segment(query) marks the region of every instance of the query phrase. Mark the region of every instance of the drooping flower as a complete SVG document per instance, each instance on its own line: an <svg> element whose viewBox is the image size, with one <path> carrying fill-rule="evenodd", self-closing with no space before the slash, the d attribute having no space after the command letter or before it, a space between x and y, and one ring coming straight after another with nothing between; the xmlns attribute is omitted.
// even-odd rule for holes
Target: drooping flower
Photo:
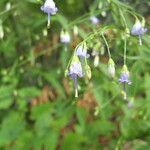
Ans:
<svg viewBox="0 0 150 150"><path fill-rule="evenodd" d="M108 75L113 78L115 77L115 64L112 58L110 58L108 62Z"/></svg>
<svg viewBox="0 0 150 150"><path fill-rule="evenodd" d="M55 7L55 2L52 0L46 0L43 6L41 6L41 9L43 12L48 14L48 22L47 26L50 27L50 16L56 14L56 13L58 10L56 6Z"/></svg>
<svg viewBox="0 0 150 150"><path fill-rule="evenodd" d="M78 97L78 80L76 79L83 77L84 75L81 64L77 56L75 55L74 55L71 63L69 69L68 75L70 76L74 83L75 95L75 97Z"/></svg>
<svg viewBox="0 0 150 150"><path fill-rule="evenodd" d="M83 73L81 63L79 62L73 62L70 66L69 71L69 75L72 76L74 74L78 75L76 76L81 78L82 76L83 78Z"/></svg>
<svg viewBox="0 0 150 150"><path fill-rule="evenodd" d="M129 73L125 72L122 72L119 79L119 82L124 83L131 84L131 82L129 78Z"/></svg>
<svg viewBox="0 0 150 150"><path fill-rule="evenodd" d="M90 20L93 25L95 25L99 24L100 21L99 18L95 17L97 16L92 16L91 15Z"/></svg>
<svg viewBox="0 0 150 150"><path fill-rule="evenodd" d="M75 55L80 57L80 59L87 58L89 57L89 54L87 54L87 48L86 43L83 43L77 47L75 53Z"/></svg>
<svg viewBox="0 0 150 150"><path fill-rule="evenodd" d="M123 89L122 94L125 100L127 99L126 86L126 84L129 84L130 86L131 82L130 77L128 69L126 65L124 65L122 71L122 72L118 81L123 84Z"/></svg>
<svg viewBox="0 0 150 150"><path fill-rule="evenodd" d="M70 38L69 32L62 30L60 34L60 41L65 44L69 43L71 40L71 36Z"/></svg>
<svg viewBox="0 0 150 150"><path fill-rule="evenodd" d="M96 55L94 58L94 67L98 67L99 63L100 59L99 61L100 58L99 55Z"/></svg>
<svg viewBox="0 0 150 150"><path fill-rule="evenodd" d="M144 26L145 22L142 26L142 23L137 19L136 19L135 23L132 28L131 30L131 34L139 37L139 44L142 45L142 41L141 38L144 33L147 32L147 28L144 28Z"/></svg>

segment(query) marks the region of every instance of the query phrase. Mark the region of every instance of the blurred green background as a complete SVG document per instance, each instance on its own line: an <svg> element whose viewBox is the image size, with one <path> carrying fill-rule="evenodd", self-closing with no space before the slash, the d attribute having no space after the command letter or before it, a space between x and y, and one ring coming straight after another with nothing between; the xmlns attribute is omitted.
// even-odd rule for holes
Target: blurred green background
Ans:
<svg viewBox="0 0 150 150"><path fill-rule="evenodd" d="M117 82L123 62L123 44L122 33L124 29L122 18L120 16L120 9L124 14L129 30L133 25L135 20L132 14L140 14L146 18L146 27L149 28L150 22L150 0L82 0L54 0L59 11L51 19L51 28L47 30L47 14L45 14L39 9L44 2L40 0L0 0L0 150L150 150L150 50L150 37L148 31L143 37L143 45L139 46L137 38L132 36L128 37L127 42L127 64L131 74L132 85L128 86L128 92L129 98L132 102L132 107L128 108L128 103L121 97L121 90L122 86ZM93 57L87 59L92 71L92 78L88 83L82 79L79 80L79 98L74 98L74 93L73 84L69 77L64 78L64 72L75 47L91 33L95 32L96 30L106 26L111 29L106 33L106 37L110 47L112 57L116 65L116 78L112 81L107 75L107 65L108 57L106 48L99 35L87 42L90 53L94 46L98 42L102 43L98 50L101 52L99 66L94 68ZM59 37L62 29L66 29L70 34L71 38L71 42L67 45L60 43ZM98 26L92 25L89 19L91 15L96 15L101 21ZM78 27L79 33L78 37L73 35L73 28L75 24ZM112 25L115 29L111 30Z"/></svg>

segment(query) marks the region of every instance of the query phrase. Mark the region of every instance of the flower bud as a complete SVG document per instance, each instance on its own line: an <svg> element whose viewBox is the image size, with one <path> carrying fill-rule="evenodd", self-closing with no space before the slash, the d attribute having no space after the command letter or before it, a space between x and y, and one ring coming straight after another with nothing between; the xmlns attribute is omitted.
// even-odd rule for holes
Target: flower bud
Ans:
<svg viewBox="0 0 150 150"><path fill-rule="evenodd" d="M113 59L110 58L108 62L108 75L113 78L115 77L115 64L113 60Z"/></svg>
<svg viewBox="0 0 150 150"><path fill-rule="evenodd" d="M74 36L78 36L78 27L75 25L73 28L73 32Z"/></svg>
<svg viewBox="0 0 150 150"><path fill-rule="evenodd" d="M89 54L87 54L87 47L86 42L81 43L77 48L76 46L75 55L76 55L80 57L81 59L86 58L90 57L89 56Z"/></svg>
<svg viewBox="0 0 150 150"><path fill-rule="evenodd" d="M99 113L100 112L100 108L98 106L96 107L95 108L94 116L97 116Z"/></svg>
<svg viewBox="0 0 150 150"><path fill-rule="evenodd" d="M68 69L66 69L64 74L65 76L66 77L67 77L69 73Z"/></svg>
<svg viewBox="0 0 150 150"><path fill-rule="evenodd" d="M101 9L102 9L103 5L104 4L100 1L98 5L98 8Z"/></svg>
<svg viewBox="0 0 150 150"><path fill-rule="evenodd" d="M95 16L91 16L90 19L91 23L94 25L95 25L99 24L100 20L100 19Z"/></svg>
<svg viewBox="0 0 150 150"><path fill-rule="evenodd" d="M122 72L123 73L125 73L129 75L129 73L128 69L126 65L123 65Z"/></svg>
<svg viewBox="0 0 150 150"><path fill-rule="evenodd" d="M4 32L3 27L0 19L0 39L3 39L4 35Z"/></svg>
<svg viewBox="0 0 150 150"><path fill-rule="evenodd" d="M94 67L98 67L99 63L99 56L97 54L94 58Z"/></svg>
<svg viewBox="0 0 150 150"><path fill-rule="evenodd" d="M124 100L127 100L127 93L123 90L122 89L121 94Z"/></svg>
<svg viewBox="0 0 150 150"><path fill-rule="evenodd" d="M85 68L86 75L89 80L91 79L91 69L89 65L86 65Z"/></svg>
<svg viewBox="0 0 150 150"><path fill-rule="evenodd" d="M145 21L144 16L141 23L144 28L145 26Z"/></svg>
<svg viewBox="0 0 150 150"><path fill-rule="evenodd" d="M127 37L130 37L130 32L129 28L126 28L125 31Z"/></svg>
<svg viewBox="0 0 150 150"><path fill-rule="evenodd" d="M6 11L9 11L11 8L11 3L9 1L6 5Z"/></svg>
<svg viewBox="0 0 150 150"><path fill-rule="evenodd" d="M105 48L102 46L100 50L100 55L104 55L105 51Z"/></svg>

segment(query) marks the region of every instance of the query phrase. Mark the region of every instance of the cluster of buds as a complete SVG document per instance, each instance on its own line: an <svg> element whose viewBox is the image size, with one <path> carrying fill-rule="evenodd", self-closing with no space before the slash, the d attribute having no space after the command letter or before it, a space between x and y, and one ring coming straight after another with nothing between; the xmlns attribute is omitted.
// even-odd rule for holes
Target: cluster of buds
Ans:
<svg viewBox="0 0 150 150"><path fill-rule="evenodd" d="M83 70L86 78L89 79L91 79L91 70L88 64L87 63L87 58L91 57L90 56L87 52L87 47L86 42L81 43L79 46L78 45L74 53L74 55L78 56L82 65Z"/></svg>
<svg viewBox="0 0 150 150"><path fill-rule="evenodd" d="M78 97L78 78L87 77L89 80L91 77L91 70L88 64L87 63L87 57L88 59L90 55L87 52L87 46L85 42L83 42L77 46L74 53L70 65L69 63L69 68L67 68L67 75L69 75L73 81L74 82L75 96L76 97ZM131 31L127 28L126 29L126 37L130 35L138 36L139 38L139 44L142 45L142 35L147 32L147 28L145 28L145 21L143 18L142 23L136 16L136 20L135 23L132 28ZM43 6L41 6L41 9L43 12L48 14L48 21L47 26L50 27L50 16L56 14L58 10L56 6L55 7L55 2L52 0L46 0ZM123 84L123 89L122 93L124 97L124 99L127 99L126 86L126 84L131 84L128 68L125 64L122 69L122 71L120 77L118 81ZM98 42L96 43L93 49L92 56L94 56L94 65L96 68L99 64L99 54L103 55L104 53L104 47L101 47L101 44ZM108 57L110 57L108 61L108 75L112 78L116 77L115 76L115 64L111 56ZM62 30L60 34L60 39L61 43L66 44L70 43L71 39L69 32L65 30ZM99 18L95 16L91 16L90 19L90 20L93 25L97 25L100 23L100 19ZM2 39L4 35L2 24L0 21L0 38ZM74 36L77 36L78 34L78 30L77 26L74 26L73 29ZM102 7L102 3L100 1L99 6L100 9ZM110 0L107 1L110 2ZM101 49L101 51L98 50Z"/></svg>
<svg viewBox="0 0 150 150"><path fill-rule="evenodd" d="M74 81L75 97L78 97L78 78L87 77L89 80L91 77L91 70L88 64L87 63L87 59L89 56L89 54L87 54L87 48L86 43L82 43L78 46L77 46L73 55L71 62L69 66L69 69L67 69L66 74L67 76L68 74L73 81Z"/></svg>

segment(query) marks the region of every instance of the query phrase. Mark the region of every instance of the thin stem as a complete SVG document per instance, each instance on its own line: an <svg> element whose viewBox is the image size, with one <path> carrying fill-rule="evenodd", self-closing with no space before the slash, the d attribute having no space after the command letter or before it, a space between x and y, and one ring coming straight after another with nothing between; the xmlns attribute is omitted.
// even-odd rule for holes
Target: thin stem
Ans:
<svg viewBox="0 0 150 150"><path fill-rule="evenodd" d="M107 40L106 39L104 35L102 33L102 37L106 45L109 57L110 58L111 58L111 54L110 51Z"/></svg>
<svg viewBox="0 0 150 150"><path fill-rule="evenodd" d="M126 38L125 36L124 43L124 65L126 65L126 51L127 53L126 44Z"/></svg>
<svg viewBox="0 0 150 150"><path fill-rule="evenodd" d="M75 97L78 97L78 85L77 76L75 76L74 80L73 78L74 83L75 95Z"/></svg>
<svg viewBox="0 0 150 150"><path fill-rule="evenodd" d="M124 100L127 100L127 94L126 87L126 83L123 83L123 89L124 93L123 97L124 95Z"/></svg>
<svg viewBox="0 0 150 150"><path fill-rule="evenodd" d="M141 18L142 20L143 16L133 11L127 10L126 9L127 12L131 14L131 15L135 17L136 20L137 16Z"/></svg>
<svg viewBox="0 0 150 150"><path fill-rule="evenodd" d="M75 89L75 96L77 99L78 95L78 89Z"/></svg>
<svg viewBox="0 0 150 150"><path fill-rule="evenodd" d="M121 16L123 20L125 27L126 29L127 27L127 25L125 17L121 9L119 9L120 11Z"/></svg>
<svg viewBox="0 0 150 150"><path fill-rule="evenodd" d="M47 27L49 30L50 26L50 14L48 12L48 20Z"/></svg>
<svg viewBox="0 0 150 150"><path fill-rule="evenodd" d="M142 43L141 35L138 36L139 40L139 44L141 47Z"/></svg>
<svg viewBox="0 0 150 150"><path fill-rule="evenodd" d="M93 32L88 35L82 42L85 42L89 40L90 39L94 38L94 36L99 35L101 33L105 32L108 28L108 26L101 28L97 30L95 30L94 34Z"/></svg>
<svg viewBox="0 0 150 150"><path fill-rule="evenodd" d="M66 27L66 28L70 28L74 25L76 25L88 20L89 20L89 15L90 17L91 12L89 12L84 15L77 18L73 21L69 23ZM95 10L94 13L96 15L100 14L102 11L107 11L108 9L109 8L105 8L102 10Z"/></svg>

